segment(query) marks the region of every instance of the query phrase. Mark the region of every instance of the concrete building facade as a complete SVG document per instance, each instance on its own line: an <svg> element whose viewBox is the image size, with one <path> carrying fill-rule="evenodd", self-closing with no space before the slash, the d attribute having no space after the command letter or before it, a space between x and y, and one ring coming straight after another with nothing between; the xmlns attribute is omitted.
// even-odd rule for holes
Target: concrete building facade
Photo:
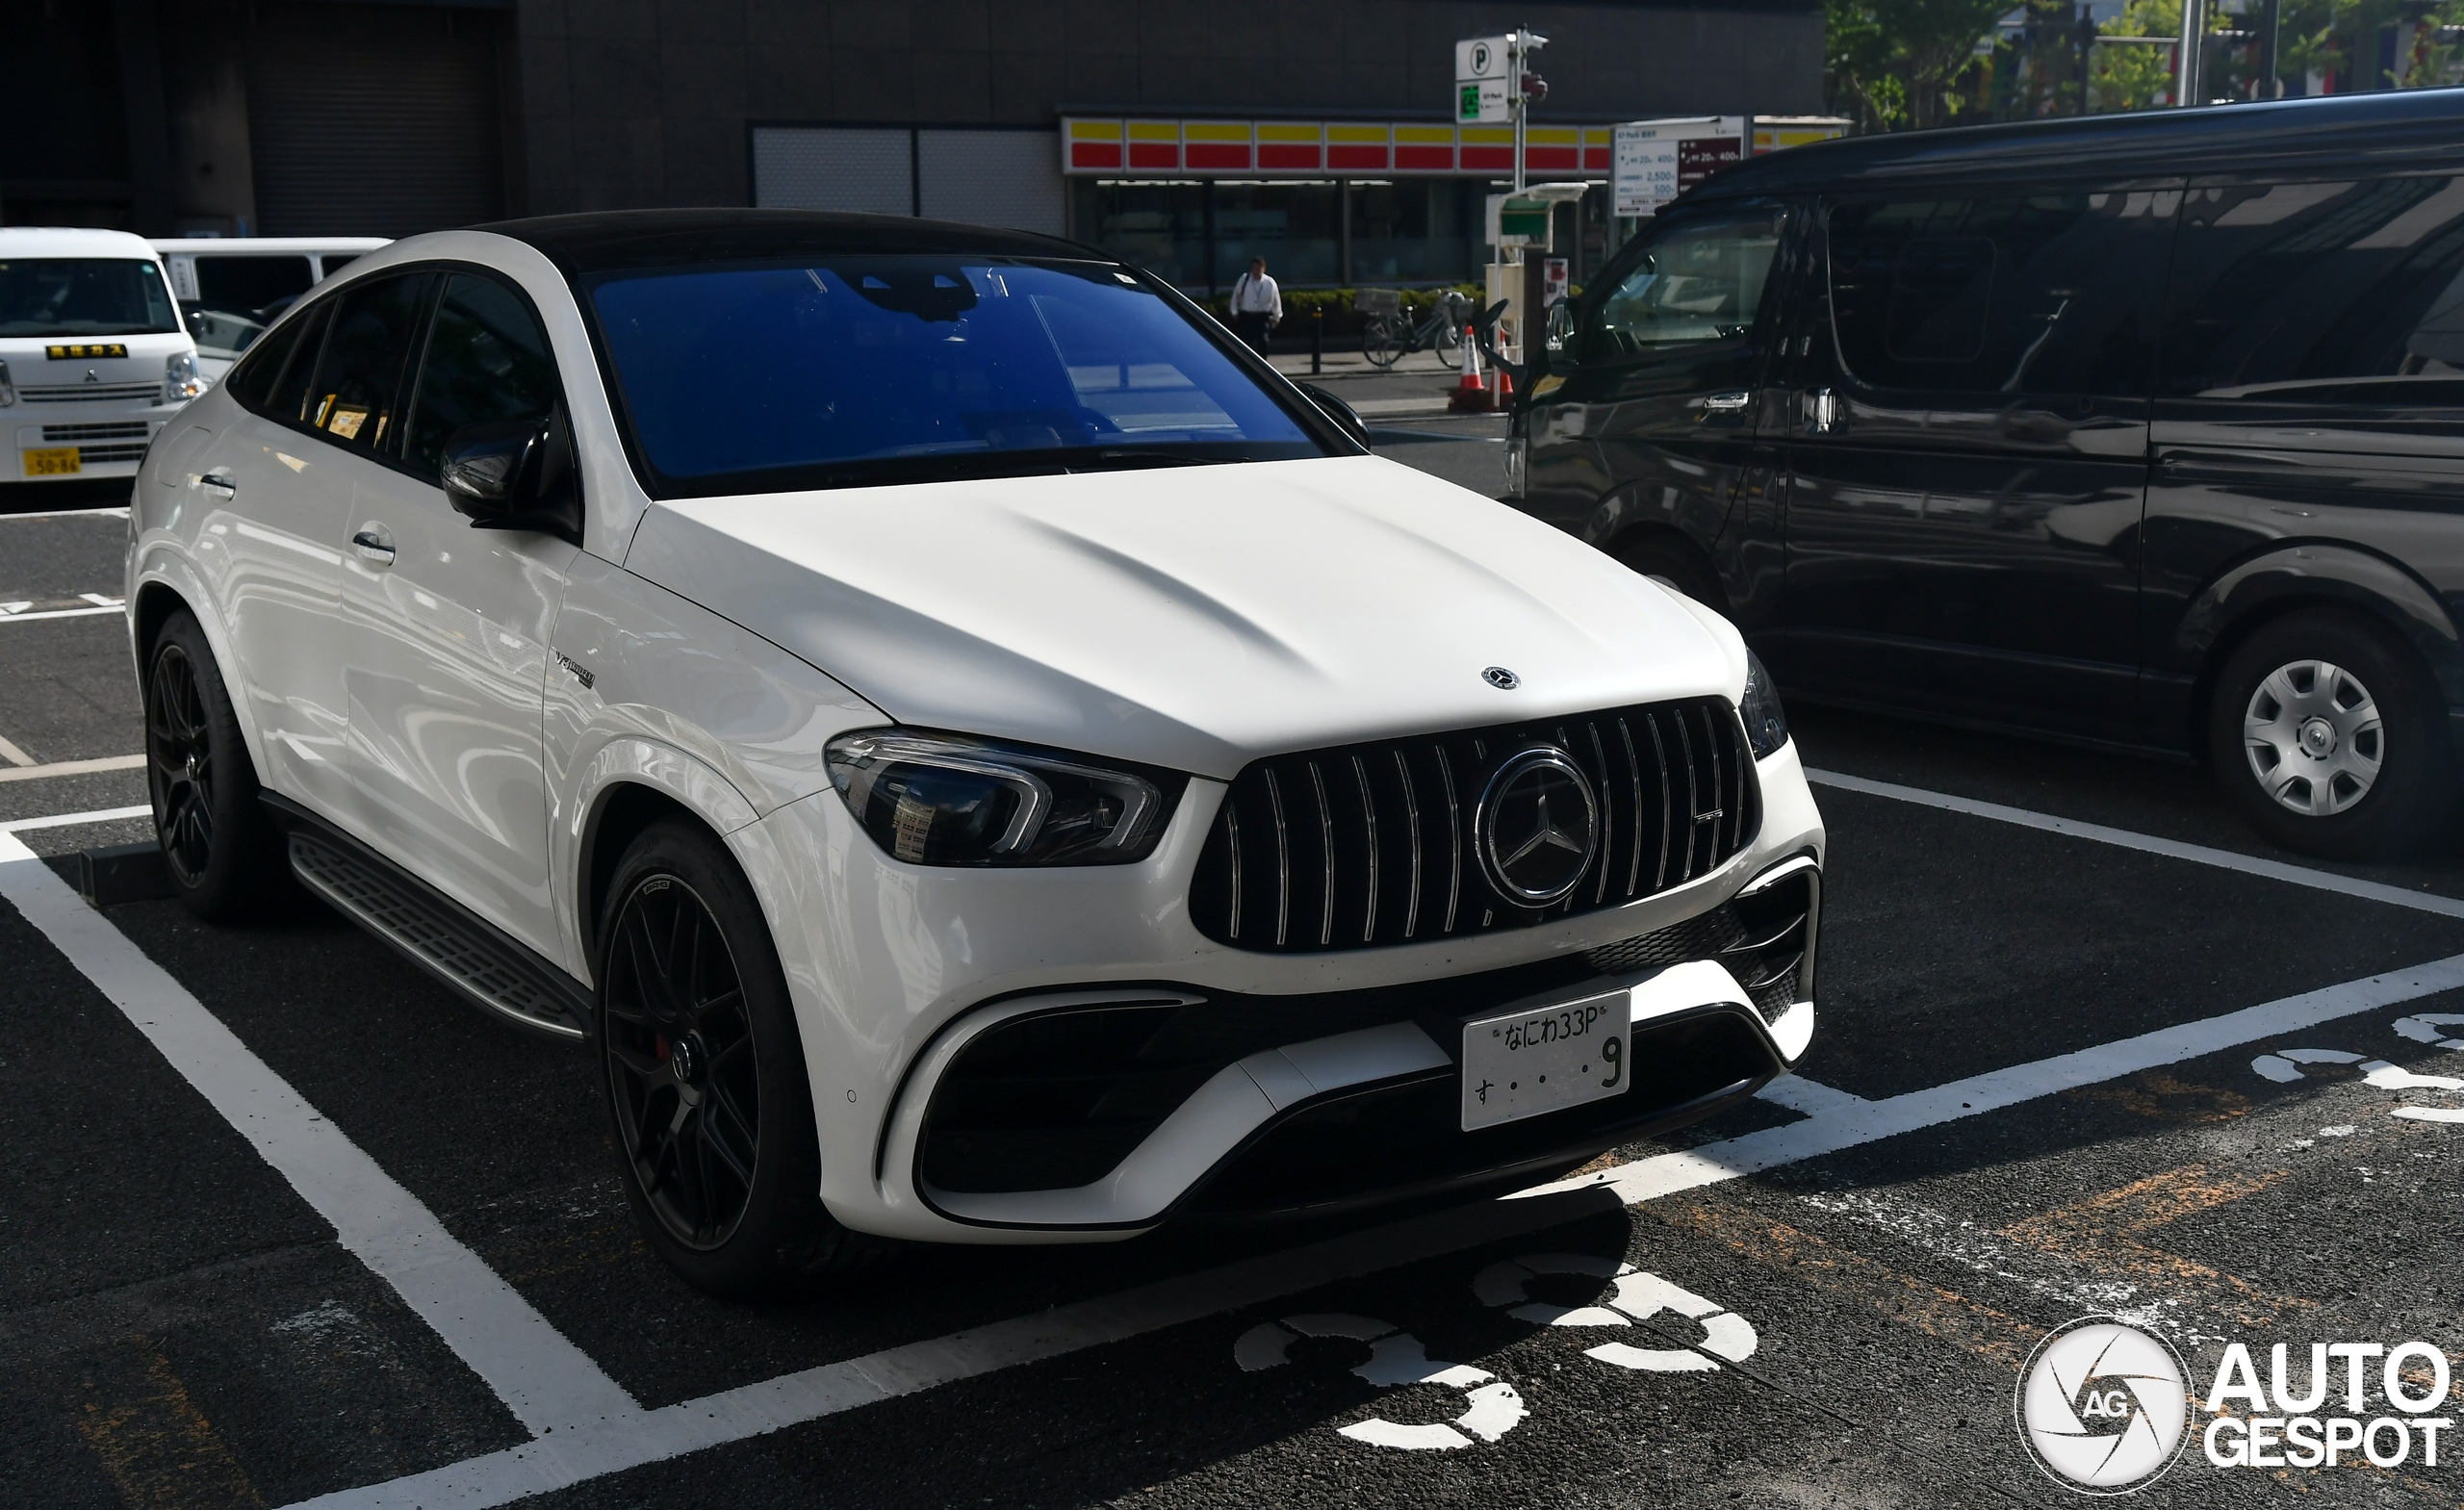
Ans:
<svg viewBox="0 0 2464 1510"><path fill-rule="evenodd" d="M1273 246L1300 282L1457 277L1476 258L1480 201L1500 175L1468 138L1444 168L1338 168L1330 141L1382 130L1396 142L1447 124L1455 40L1528 24L1552 38L1538 68L1551 88L1533 121L1563 129L1662 115L1810 114L1820 108L1823 16L1814 0L1254 0L1218 5L1169 0L507 0L452 6L344 0L0 0L0 73L21 127L0 175L0 222L113 224L151 234L393 235L502 216L648 206L794 203L1014 223L1137 249L1189 285L1217 283L1227 261ZM1162 167L1071 168L1065 134L1078 119L1190 144ZM1237 137L1255 145L1246 158L1200 153L1197 141Z"/></svg>

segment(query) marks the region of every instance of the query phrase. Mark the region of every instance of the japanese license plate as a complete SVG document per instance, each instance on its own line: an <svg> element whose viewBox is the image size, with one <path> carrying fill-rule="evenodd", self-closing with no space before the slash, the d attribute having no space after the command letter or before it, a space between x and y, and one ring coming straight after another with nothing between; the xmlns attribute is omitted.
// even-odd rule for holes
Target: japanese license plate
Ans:
<svg viewBox="0 0 2464 1510"><path fill-rule="evenodd" d="M30 477L79 473L82 469L81 456L78 448L26 448L22 450L23 475Z"/></svg>
<svg viewBox="0 0 2464 1510"><path fill-rule="evenodd" d="M1630 992L1622 986L1571 1000L1528 1006L1515 1012L1465 1023L1462 1061L1462 1127L1466 1132L1622 1094L1630 1084L1626 1057L1630 1026Z"/></svg>

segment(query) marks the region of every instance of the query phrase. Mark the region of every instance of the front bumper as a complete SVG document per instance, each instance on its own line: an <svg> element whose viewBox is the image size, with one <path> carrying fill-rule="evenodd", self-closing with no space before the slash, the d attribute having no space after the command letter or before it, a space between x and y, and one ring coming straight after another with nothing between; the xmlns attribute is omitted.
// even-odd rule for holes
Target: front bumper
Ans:
<svg viewBox="0 0 2464 1510"><path fill-rule="evenodd" d="M1800 857L1818 869L1826 837L1792 744L1757 764L1763 812L1755 837L1712 871L1661 893L1522 929L1397 946L1291 956L1229 949L1201 934L1189 915L1190 881L1225 787L1194 780L1156 854L1136 865L1006 873L904 866L882 854L830 792L786 805L730 835L768 911L799 1015L820 1137L824 1203L852 1229L912 1241L985 1243L1080 1242L1128 1237L1176 1216L1234 1207L1232 1167L1206 1150L1228 1147L1247 1168L1266 1169L1278 1129L1394 1122L1414 1075L1452 1078L1460 1017L1604 978L1639 980L1670 964L1715 957L1740 936L1710 925L1749 883ZM1107 1112L1068 1178L964 1190L918 1172L937 1089L967 1042L1011 1019L1095 1006L1182 1010L1199 1002L1218 1018L1220 1057L1175 1059L1172 1077L1122 1092L1149 1097L1142 1125ZM1320 1041L1400 1022L1420 1027L1419 1068L1310 1084L1298 1100L1277 1091L1262 1116L1218 1089L1225 1118L1207 1141L1158 1143L1143 1164L1116 1173L1143 1139L1225 1066L1266 1050L1322 1054L1348 1047ZM1317 1205L1495 1173L1518 1161L1473 1160L1352 1179L1348 1192L1249 1201L1240 1209ZM1758 1024L1739 1020L1769 1078L1803 1053L1811 1013L1772 1012L1750 978L1730 976ZM1568 1129L1569 1139L1527 1158L1573 1162L1654 1131L1657 1121L1571 1126L1551 1114L1508 1127ZM1709 1105L1678 1096L1660 1111L1683 1122L1760 1085L1741 1071ZM949 1201L948 1196L1012 1196L1040 1190L1040 1203ZM1112 1194L1050 1195L1110 1179ZM1450 1118L1434 1142L1458 1148L1464 1136Z"/></svg>
<svg viewBox="0 0 2464 1510"><path fill-rule="evenodd" d="M948 1222L1017 1233L1128 1236L1178 1217L1317 1214L1548 1177L1611 1147L1680 1127L1747 1098L1800 1059L1810 1039L1821 871L1810 855L1773 864L1716 909L1646 935L1560 960L1408 987L1288 998L1215 998L1185 988L1034 993L968 1013L932 1045L900 1096L883 1150L882 1176ZM1460 1023L1508 1009L1595 996L1608 989L1625 994L1630 1082L1622 1094L1471 1132L1461 1128Z"/></svg>

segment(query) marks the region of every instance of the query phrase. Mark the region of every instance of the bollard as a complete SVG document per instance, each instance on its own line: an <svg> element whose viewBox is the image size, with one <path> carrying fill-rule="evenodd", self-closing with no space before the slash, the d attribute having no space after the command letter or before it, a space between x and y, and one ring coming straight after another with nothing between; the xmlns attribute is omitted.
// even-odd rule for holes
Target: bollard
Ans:
<svg viewBox="0 0 2464 1510"><path fill-rule="evenodd" d="M1322 353L1323 311L1320 309L1311 312L1311 375L1316 376L1322 374Z"/></svg>

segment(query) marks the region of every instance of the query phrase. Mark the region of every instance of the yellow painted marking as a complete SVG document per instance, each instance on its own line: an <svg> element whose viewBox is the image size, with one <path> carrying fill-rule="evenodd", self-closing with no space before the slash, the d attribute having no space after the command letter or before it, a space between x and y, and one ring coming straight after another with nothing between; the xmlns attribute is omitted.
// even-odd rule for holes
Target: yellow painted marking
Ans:
<svg viewBox="0 0 2464 1510"><path fill-rule="evenodd" d="M73 1413L73 1424L95 1454L131 1510L199 1510L263 1506L264 1498L188 1393L158 1345L139 1336L123 1342L86 1383L88 1396Z"/></svg>

